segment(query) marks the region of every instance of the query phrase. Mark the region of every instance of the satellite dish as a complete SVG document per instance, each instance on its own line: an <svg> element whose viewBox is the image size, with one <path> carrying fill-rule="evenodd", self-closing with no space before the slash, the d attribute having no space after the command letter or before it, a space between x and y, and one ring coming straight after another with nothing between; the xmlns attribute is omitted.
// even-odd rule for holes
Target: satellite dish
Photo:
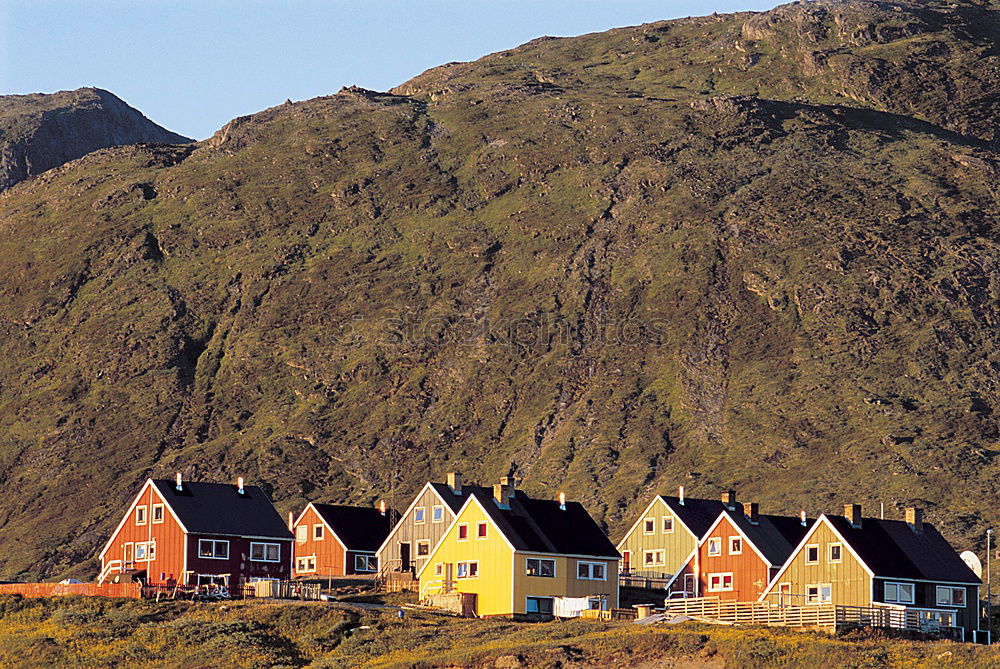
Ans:
<svg viewBox="0 0 1000 669"><path fill-rule="evenodd" d="M981 562L977 555L971 551L964 551L960 556L961 558L978 577L982 578L983 570Z"/></svg>

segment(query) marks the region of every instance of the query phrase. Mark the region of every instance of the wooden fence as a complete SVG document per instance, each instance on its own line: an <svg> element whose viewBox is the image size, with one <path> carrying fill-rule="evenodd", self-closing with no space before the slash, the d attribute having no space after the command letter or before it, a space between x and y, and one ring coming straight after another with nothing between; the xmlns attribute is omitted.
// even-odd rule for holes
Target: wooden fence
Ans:
<svg viewBox="0 0 1000 669"><path fill-rule="evenodd" d="M691 618L720 623L791 627L819 627L834 630L838 621L836 607L831 604L800 606L779 606L764 602L741 602L726 600L721 600L717 597L705 597L668 600L665 603L665 612L674 615L683 615Z"/></svg>
<svg viewBox="0 0 1000 669"><path fill-rule="evenodd" d="M74 583L70 584L52 583L14 583L0 584L0 595L7 594L17 594L30 598L66 596L96 596L139 599L142 595L142 587L140 583Z"/></svg>
<svg viewBox="0 0 1000 669"><path fill-rule="evenodd" d="M634 609L612 609L608 610L592 609L585 609L580 612L581 619L604 620L608 621L613 620L635 620L637 617L637 611Z"/></svg>
<svg viewBox="0 0 1000 669"><path fill-rule="evenodd" d="M261 580L244 585L243 597L286 599L319 600L322 586L318 583L307 583L295 581L283 581Z"/></svg>

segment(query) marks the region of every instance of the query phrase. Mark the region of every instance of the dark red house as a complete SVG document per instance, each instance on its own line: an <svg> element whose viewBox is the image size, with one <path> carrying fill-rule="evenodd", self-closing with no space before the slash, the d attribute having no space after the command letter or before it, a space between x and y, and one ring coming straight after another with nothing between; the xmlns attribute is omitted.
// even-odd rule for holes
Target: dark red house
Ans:
<svg viewBox="0 0 1000 669"><path fill-rule="evenodd" d="M140 576L147 584L186 585L221 583L231 588L257 579L289 579L291 575L292 545L293 536L265 493L257 486L244 486L241 479L235 484L183 482L179 473L176 480L150 479L146 481L101 553L102 568L99 581L103 582L116 574L126 572L146 572Z"/></svg>

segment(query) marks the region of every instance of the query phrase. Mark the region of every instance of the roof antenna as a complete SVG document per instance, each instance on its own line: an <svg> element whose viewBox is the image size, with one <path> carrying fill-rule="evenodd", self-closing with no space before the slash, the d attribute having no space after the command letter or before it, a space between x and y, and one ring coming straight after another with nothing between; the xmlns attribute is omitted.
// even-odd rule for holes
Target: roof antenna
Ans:
<svg viewBox="0 0 1000 669"><path fill-rule="evenodd" d="M178 492L183 490L182 480L182 476L180 472L176 472L176 483L175 488Z"/></svg>

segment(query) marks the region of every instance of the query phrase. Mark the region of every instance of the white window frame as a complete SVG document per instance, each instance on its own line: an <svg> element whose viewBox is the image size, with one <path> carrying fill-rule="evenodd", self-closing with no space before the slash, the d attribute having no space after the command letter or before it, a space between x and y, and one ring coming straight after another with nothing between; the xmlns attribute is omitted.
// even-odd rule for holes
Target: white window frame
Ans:
<svg viewBox="0 0 1000 669"><path fill-rule="evenodd" d="M742 555L743 540L742 536L728 536L728 555ZM738 543L738 550L733 550L734 543Z"/></svg>
<svg viewBox="0 0 1000 669"><path fill-rule="evenodd" d="M820 605L824 604L828 604L832 602L832 583L812 583L805 586L806 600L806 604ZM815 590L815 595L810 595L810 590Z"/></svg>
<svg viewBox="0 0 1000 669"><path fill-rule="evenodd" d="M456 540L461 542L468 541L469 537L469 523L459 523L457 527L456 536ZM463 528L466 536L462 537Z"/></svg>
<svg viewBox="0 0 1000 669"><path fill-rule="evenodd" d="M323 523L318 523L313 525L313 529L312 538L316 541L320 541L325 539L325 529Z"/></svg>
<svg viewBox="0 0 1000 669"><path fill-rule="evenodd" d="M555 578L557 565L555 560L550 558L526 558L525 565L525 575L527 576L541 578ZM544 574L542 567L543 563L551 564L551 574ZM530 568L530 562L535 562L537 566L536 573L531 573Z"/></svg>
<svg viewBox="0 0 1000 669"><path fill-rule="evenodd" d="M444 563L439 562L435 564L435 575L438 576L442 576L444 572Z"/></svg>
<svg viewBox="0 0 1000 669"><path fill-rule="evenodd" d="M134 561L150 562L156 560L156 544L155 539L147 542L138 542L134 543Z"/></svg>
<svg viewBox="0 0 1000 669"><path fill-rule="evenodd" d="M608 569L606 564L602 562L577 561L577 580L598 581L606 581ZM599 568L602 575L599 577L594 575ZM581 575L581 568L585 568L586 576Z"/></svg>
<svg viewBox="0 0 1000 669"><path fill-rule="evenodd" d="M276 563L281 561L281 547L279 543L265 542L252 542L250 544L250 561L255 562L259 562ZM259 548L263 551L262 557L258 558L254 557L254 551ZM275 558L269 558L268 556L272 547L276 552Z"/></svg>
<svg viewBox="0 0 1000 669"><path fill-rule="evenodd" d="M414 524L417 525L425 524L426 520L426 507L420 506L422 507L415 507L414 512Z"/></svg>
<svg viewBox="0 0 1000 669"><path fill-rule="evenodd" d="M377 558L375 555L365 554L355 554L355 572L368 573L373 573L377 571Z"/></svg>
<svg viewBox="0 0 1000 669"><path fill-rule="evenodd" d="M665 566L665 549L650 549L643 551L643 567L650 566ZM653 560L647 560L647 555L653 555Z"/></svg>
<svg viewBox="0 0 1000 669"><path fill-rule="evenodd" d="M296 571L301 573L316 572L316 555L310 556L300 556L296 558Z"/></svg>
<svg viewBox="0 0 1000 669"><path fill-rule="evenodd" d="M153 504L152 507L151 520L150 518L152 524L159 524L164 522L165 518L165 508L164 504L160 503L161 504ZM159 512L159 519L157 519L157 512Z"/></svg>
<svg viewBox="0 0 1000 669"><path fill-rule="evenodd" d="M915 584L905 582L885 581L883 587L883 600L887 603L906 604L913 605L915 602ZM902 590L904 587L909 589L909 599L902 597Z"/></svg>
<svg viewBox="0 0 1000 669"><path fill-rule="evenodd" d="M674 529L674 518L670 515L666 515L661 518L661 530L663 534L669 534L673 533Z"/></svg>
<svg viewBox="0 0 1000 669"><path fill-rule="evenodd" d="M309 537L309 526L305 524L301 524L296 529L296 543L304 543L308 541Z"/></svg>
<svg viewBox="0 0 1000 669"><path fill-rule="evenodd" d="M147 524L148 516L148 509L147 505L137 505L135 509L135 526L144 526Z"/></svg>
<svg viewBox="0 0 1000 669"><path fill-rule="evenodd" d="M707 546L708 544L708 556L711 557L722 556L722 539L719 537L708 538Z"/></svg>
<svg viewBox="0 0 1000 669"><path fill-rule="evenodd" d="M424 558L429 556L430 552L430 542L427 540L420 540L416 542L416 557L420 558ZM420 552L422 547L425 549L424 552Z"/></svg>
<svg viewBox="0 0 1000 669"><path fill-rule="evenodd" d="M197 557L201 559L205 559L228 560L230 556L230 548L228 540L203 539L199 539L198 544L198 552ZM202 546L207 543L212 544L212 556L203 555L203 551ZM216 545L226 545L226 555L223 557L216 555L217 551Z"/></svg>
<svg viewBox="0 0 1000 669"><path fill-rule="evenodd" d="M804 549L804 559L806 565L818 565L820 561L820 544L807 544ZM815 549L815 553L816 557L815 560L810 560L809 556L810 554L810 549Z"/></svg>
<svg viewBox="0 0 1000 669"><path fill-rule="evenodd" d="M484 521L480 521L476 523L477 532L476 537L477 540L484 540L488 538L488 523ZM480 534L480 529L482 529L484 533Z"/></svg>
<svg viewBox="0 0 1000 669"><path fill-rule="evenodd" d="M461 561L456 564L456 579L465 580L477 579L479 576L479 563L476 559L471 561ZM462 574L463 570L464 566L465 575Z"/></svg>
<svg viewBox="0 0 1000 669"><path fill-rule="evenodd" d="M831 542L827 544L827 564L838 564L842 562L843 556L843 545L839 542ZM835 546L838 549L839 555L836 559L833 558L832 553Z"/></svg>
<svg viewBox="0 0 1000 669"><path fill-rule="evenodd" d="M935 591L935 601L939 607L943 606L951 608L965 608L967 605L967 593L965 587L953 586L947 586L937 585ZM953 594L955 590L962 592L960 605L952 602L952 597L949 596L947 602L941 602L942 593Z"/></svg>
<svg viewBox="0 0 1000 669"><path fill-rule="evenodd" d="M656 522L656 518L649 517L643 519L643 535L651 535L655 534Z"/></svg>
<svg viewBox="0 0 1000 669"><path fill-rule="evenodd" d="M432 523L440 523L444 522L445 517L443 505L434 505L432 508Z"/></svg>
<svg viewBox="0 0 1000 669"><path fill-rule="evenodd" d="M710 592L726 592L734 590L734 581L733 572L708 573L707 584L708 582L707 591ZM713 579L718 579L718 587L713 587ZM725 587L725 581L728 576L729 586Z"/></svg>

